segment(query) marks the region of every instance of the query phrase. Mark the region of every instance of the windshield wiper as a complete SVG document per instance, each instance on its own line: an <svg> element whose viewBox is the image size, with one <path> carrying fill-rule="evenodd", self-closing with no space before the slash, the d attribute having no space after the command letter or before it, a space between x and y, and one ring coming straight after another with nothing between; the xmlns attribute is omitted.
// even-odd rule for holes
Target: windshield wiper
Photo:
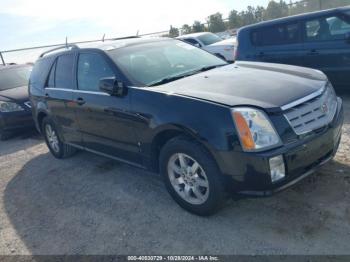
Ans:
<svg viewBox="0 0 350 262"><path fill-rule="evenodd" d="M164 78L158 81L153 82L148 85L149 87L154 86L165 84L170 82L175 81L179 79L193 75L198 73L208 71L212 69L226 65L228 64L220 64L218 65L206 66L195 70L193 71L188 72L184 74L177 75Z"/></svg>
<svg viewBox="0 0 350 262"><path fill-rule="evenodd" d="M206 66L199 69L195 71L196 73L201 72L203 72L211 70L222 66L226 65L228 64L219 64L221 65Z"/></svg>
<svg viewBox="0 0 350 262"><path fill-rule="evenodd" d="M182 75L172 76L164 78L158 81L152 82L152 83L148 85L146 85L150 87L164 84L180 79L185 77L189 75L186 74Z"/></svg>

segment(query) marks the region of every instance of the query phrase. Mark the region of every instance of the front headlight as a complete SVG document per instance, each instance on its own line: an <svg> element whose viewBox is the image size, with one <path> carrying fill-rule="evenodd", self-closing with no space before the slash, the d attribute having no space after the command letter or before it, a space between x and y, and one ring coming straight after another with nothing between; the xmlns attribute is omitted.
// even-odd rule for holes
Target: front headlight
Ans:
<svg viewBox="0 0 350 262"><path fill-rule="evenodd" d="M238 132L239 138L244 151L258 151L265 150L278 145L282 143L279 136L264 112L258 109L244 107L232 109L233 118L235 123L236 128Z"/></svg>
<svg viewBox="0 0 350 262"><path fill-rule="evenodd" d="M0 101L0 112L11 112L22 111L25 109L21 107L21 106L17 104L12 102L8 102Z"/></svg>

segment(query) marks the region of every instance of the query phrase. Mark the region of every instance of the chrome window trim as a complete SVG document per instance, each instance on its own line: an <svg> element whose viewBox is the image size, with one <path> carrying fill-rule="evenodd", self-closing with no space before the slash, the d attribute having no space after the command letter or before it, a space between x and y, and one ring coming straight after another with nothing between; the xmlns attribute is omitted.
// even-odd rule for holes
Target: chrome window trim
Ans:
<svg viewBox="0 0 350 262"><path fill-rule="evenodd" d="M29 108L31 108L31 104L30 101L26 101L25 103L24 101L24 105L25 105Z"/></svg>
<svg viewBox="0 0 350 262"><path fill-rule="evenodd" d="M56 90L69 92L80 93L92 94L101 95L110 96L110 95L104 92L94 91L90 91L74 89L57 88L48 88L50 87L44 89L49 90Z"/></svg>
<svg viewBox="0 0 350 262"><path fill-rule="evenodd" d="M314 98L321 95L326 89L328 82L323 88L309 95L297 100L285 105L281 107L282 111L285 111L296 106Z"/></svg>

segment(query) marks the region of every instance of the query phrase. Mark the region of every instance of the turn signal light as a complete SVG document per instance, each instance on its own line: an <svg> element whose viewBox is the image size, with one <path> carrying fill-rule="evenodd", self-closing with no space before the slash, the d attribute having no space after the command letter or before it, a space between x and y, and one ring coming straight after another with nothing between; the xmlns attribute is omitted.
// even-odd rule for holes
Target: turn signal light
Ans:
<svg viewBox="0 0 350 262"><path fill-rule="evenodd" d="M255 144L249 127L245 119L240 112L233 112L233 116L238 130L241 141L245 149L250 150L254 149L255 148Z"/></svg>

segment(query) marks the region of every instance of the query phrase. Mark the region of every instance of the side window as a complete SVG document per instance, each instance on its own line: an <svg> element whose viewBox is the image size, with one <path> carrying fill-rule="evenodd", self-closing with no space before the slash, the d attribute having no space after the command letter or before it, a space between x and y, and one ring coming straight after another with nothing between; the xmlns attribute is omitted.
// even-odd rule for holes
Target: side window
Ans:
<svg viewBox="0 0 350 262"><path fill-rule="evenodd" d="M99 54L93 53L84 53L79 55L78 68L77 76L78 84L78 89L82 90L91 91L99 91L99 82L101 78L108 77L113 77L115 74L107 63L105 59Z"/></svg>
<svg viewBox="0 0 350 262"><path fill-rule="evenodd" d="M55 73L57 61L55 61L51 68L49 76L47 82L47 87L55 87Z"/></svg>
<svg viewBox="0 0 350 262"><path fill-rule="evenodd" d="M336 16L332 16L328 17L321 17L316 19L310 20L305 22L306 41L324 41L341 40L345 39L345 35L350 32L350 22L344 18Z"/></svg>
<svg viewBox="0 0 350 262"><path fill-rule="evenodd" d="M55 87L60 88L73 89L73 71L74 59L74 55L70 54L65 54L67 55L63 55L59 56L56 62L55 77Z"/></svg>
<svg viewBox="0 0 350 262"><path fill-rule="evenodd" d="M184 41L188 43L193 45L197 45L201 46L198 41L195 40L195 39L187 38L189 39L184 39Z"/></svg>
<svg viewBox="0 0 350 262"><path fill-rule="evenodd" d="M327 19L327 21L330 25L330 32L333 37L335 36L336 37L340 39L344 39L345 38L345 34L350 33L350 20L346 20L342 18L338 17L332 17L334 18Z"/></svg>
<svg viewBox="0 0 350 262"><path fill-rule="evenodd" d="M284 24L262 28L259 29L252 32L251 38L253 45L258 46L282 45L298 43L300 38L300 28L299 23L291 23L289 24Z"/></svg>

